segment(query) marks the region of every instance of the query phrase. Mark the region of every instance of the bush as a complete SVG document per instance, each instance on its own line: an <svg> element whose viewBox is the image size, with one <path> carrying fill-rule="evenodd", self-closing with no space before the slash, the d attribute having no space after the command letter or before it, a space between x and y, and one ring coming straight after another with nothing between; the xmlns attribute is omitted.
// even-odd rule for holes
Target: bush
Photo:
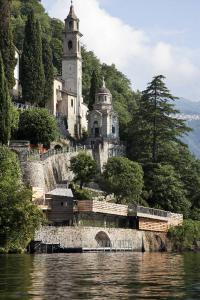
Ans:
<svg viewBox="0 0 200 300"><path fill-rule="evenodd" d="M4 146L0 146L0 241L1 251L13 253L21 253L27 246L33 237L35 232L39 227L43 221L43 215L41 211L32 201L32 195L31 191L22 185L18 157L10 149Z"/></svg>
<svg viewBox="0 0 200 300"><path fill-rule="evenodd" d="M84 152L82 152L77 155L77 156L71 158L71 170L74 172L75 176L75 181L79 181L80 183L80 189L82 189L84 184L89 182L90 181L96 176L97 172L97 166L96 161L92 159L92 157Z"/></svg>
<svg viewBox="0 0 200 300"><path fill-rule="evenodd" d="M110 158L104 168L104 171L102 175L102 179L99 181L101 188L107 192L107 194L114 194L116 198L118 203L134 203L134 202L138 203L141 197L142 192L144 183L143 180L143 174L142 167L136 162L131 161L127 158L123 157L114 157Z"/></svg>
<svg viewBox="0 0 200 300"><path fill-rule="evenodd" d="M199 248L198 243L199 241L200 243L200 221L195 221L188 219L190 220L184 220L183 225L181 225L174 227L170 228L170 229L168 233L168 237L172 244L172 250L177 251L181 251L194 250Z"/></svg>
<svg viewBox="0 0 200 300"><path fill-rule="evenodd" d="M76 188L74 191L74 196L76 200L92 200L93 197L92 192L86 189L84 189Z"/></svg>
<svg viewBox="0 0 200 300"><path fill-rule="evenodd" d="M18 139L30 140L32 144L36 144L40 143L45 145L47 146L58 137L58 130L56 120L46 109L32 108L25 111L20 114L19 123L19 128L17 134Z"/></svg>

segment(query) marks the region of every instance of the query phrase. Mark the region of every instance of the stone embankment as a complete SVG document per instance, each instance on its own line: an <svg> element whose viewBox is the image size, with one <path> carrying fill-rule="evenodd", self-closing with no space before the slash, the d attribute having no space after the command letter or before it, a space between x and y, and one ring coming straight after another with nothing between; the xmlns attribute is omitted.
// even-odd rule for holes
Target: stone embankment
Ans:
<svg viewBox="0 0 200 300"><path fill-rule="evenodd" d="M42 243L48 245L54 244L66 249L80 248L84 250L92 250L109 246L110 250L121 250L140 251L138 252L147 251L165 251L167 248L167 240L166 233L161 233L142 231L131 229L108 228L94 227L62 227L44 226L36 233L34 241Z"/></svg>

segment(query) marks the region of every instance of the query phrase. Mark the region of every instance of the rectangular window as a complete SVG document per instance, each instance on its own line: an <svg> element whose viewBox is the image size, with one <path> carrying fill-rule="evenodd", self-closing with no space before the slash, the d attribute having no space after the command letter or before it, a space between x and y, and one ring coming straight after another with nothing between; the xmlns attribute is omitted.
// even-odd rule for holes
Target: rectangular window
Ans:
<svg viewBox="0 0 200 300"><path fill-rule="evenodd" d="M71 107L73 107L73 99L71 99Z"/></svg>

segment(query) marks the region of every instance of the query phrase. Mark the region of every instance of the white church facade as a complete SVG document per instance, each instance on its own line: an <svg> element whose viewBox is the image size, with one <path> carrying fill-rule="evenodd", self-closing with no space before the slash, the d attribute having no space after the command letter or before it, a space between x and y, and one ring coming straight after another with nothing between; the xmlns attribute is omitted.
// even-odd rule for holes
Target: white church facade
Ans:
<svg viewBox="0 0 200 300"><path fill-rule="evenodd" d="M111 93L103 80L103 86L96 92L95 101L92 111L89 111L87 105L84 103L82 93L82 61L80 41L82 35L79 30L79 20L75 14L73 5L71 4L69 13L65 21L65 29L63 35L63 47L62 70L62 75L58 78L54 79L53 84L53 95L46 105L46 108L57 118L59 125L63 124L63 119L65 124L64 128L60 128L64 132L64 136L70 136L76 139L81 139L83 131L88 133L88 139L86 143L92 146L94 159L95 158L101 167L106 163L109 157L124 155L125 150L124 146L120 144L119 133L119 122L117 113L113 109ZM16 84L13 91L16 96L20 94L19 75L19 53L16 51L17 64L15 70L15 74ZM30 105L16 103L21 109L21 104L26 109Z"/></svg>

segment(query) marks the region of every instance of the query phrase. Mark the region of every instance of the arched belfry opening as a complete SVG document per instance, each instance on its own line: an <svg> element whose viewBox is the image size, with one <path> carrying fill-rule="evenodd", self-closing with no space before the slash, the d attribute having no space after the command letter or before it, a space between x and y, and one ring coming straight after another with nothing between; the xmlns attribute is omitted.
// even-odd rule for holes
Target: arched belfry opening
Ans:
<svg viewBox="0 0 200 300"><path fill-rule="evenodd" d="M112 245L109 237L105 232L101 231L100 232L99 231L95 237L95 239L97 243L97 247L104 248L110 248Z"/></svg>

